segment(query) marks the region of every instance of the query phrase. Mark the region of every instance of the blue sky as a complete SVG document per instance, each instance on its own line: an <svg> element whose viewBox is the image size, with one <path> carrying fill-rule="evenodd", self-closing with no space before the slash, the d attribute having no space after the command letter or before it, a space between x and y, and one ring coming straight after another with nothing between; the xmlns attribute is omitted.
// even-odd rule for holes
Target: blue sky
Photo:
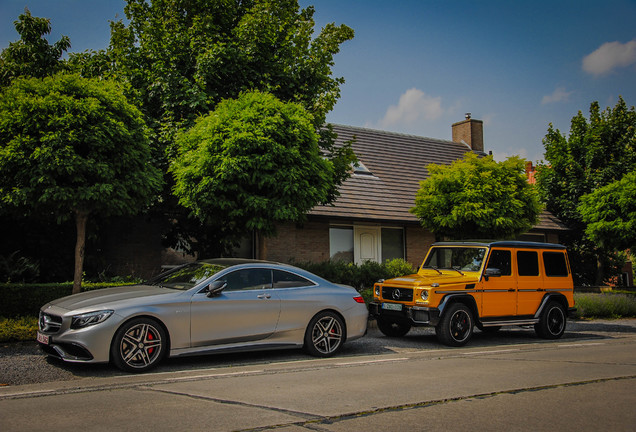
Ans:
<svg viewBox="0 0 636 432"><path fill-rule="evenodd" d="M355 39L344 44L335 59L334 75L345 78L340 100L328 118L330 122L451 140L451 123L463 120L466 111L484 122L485 151L492 151L498 161L515 154L533 161L544 159L542 140L550 123L565 133L569 132L571 118L581 111L587 116L590 103L597 100L603 108L615 105L620 94L630 107L636 103L636 0L587 1L583 0L522 1L484 0L479 1L387 0L300 0L300 6L315 5L315 18L318 28L329 22L348 25L355 30ZM124 0L0 0L0 49L19 38L12 24L27 6L34 16L50 18L53 30L48 42L57 41L62 33L70 37L73 51L106 48L109 38L109 20L123 18Z"/></svg>

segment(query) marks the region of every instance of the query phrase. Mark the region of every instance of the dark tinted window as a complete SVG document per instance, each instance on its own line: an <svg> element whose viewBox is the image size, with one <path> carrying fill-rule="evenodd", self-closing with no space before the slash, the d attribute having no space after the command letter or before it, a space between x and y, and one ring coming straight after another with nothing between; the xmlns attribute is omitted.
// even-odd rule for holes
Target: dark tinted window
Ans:
<svg viewBox="0 0 636 432"><path fill-rule="evenodd" d="M278 270L273 270L273 276L274 280L273 285L274 288L285 288L296 287L311 286L315 284L312 282L298 275L284 271Z"/></svg>
<svg viewBox="0 0 636 432"><path fill-rule="evenodd" d="M501 276L509 276L512 274L511 267L511 252L507 250L492 250L490 256L487 268L493 268L501 270Z"/></svg>
<svg viewBox="0 0 636 432"><path fill-rule="evenodd" d="M551 277L568 277L568 271L565 256L565 254L560 252L543 252L543 259L545 268L545 272L546 276Z"/></svg>
<svg viewBox="0 0 636 432"><path fill-rule="evenodd" d="M244 269L235 271L228 274L221 279L228 283L227 284L226 291L246 290L254 290L266 288L271 288L272 284L272 273L270 269L260 269Z"/></svg>
<svg viewBox="0 0 636 432"><path fill-rule="evenodd" d="M538 276L539 274L538 253L533 251L518 251L517 256L518 272L519 276Z"/></svg>

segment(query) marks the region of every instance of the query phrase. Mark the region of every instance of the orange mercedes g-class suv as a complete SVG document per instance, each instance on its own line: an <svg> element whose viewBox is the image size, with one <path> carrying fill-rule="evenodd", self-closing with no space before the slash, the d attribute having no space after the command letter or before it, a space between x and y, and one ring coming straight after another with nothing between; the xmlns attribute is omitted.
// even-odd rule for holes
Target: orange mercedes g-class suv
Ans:
<svg viewBox="0 0 636 432"><path fill-rule="evenodd" d="M555 339L561 337L565 331L567 316L574 312L573 283L566 247L554 244L514 241L492 242L438 242L431 246L422 265L415 274L377 282L374 287L374 298L370 305L370 313L377 321L378 328L386 335L397 337L405 335L412 326L434 326L439 341L450 346L464 346L472 336L474 326L485 331L494 331L506 325L534 325L535 332L542 338Z"/></svg>

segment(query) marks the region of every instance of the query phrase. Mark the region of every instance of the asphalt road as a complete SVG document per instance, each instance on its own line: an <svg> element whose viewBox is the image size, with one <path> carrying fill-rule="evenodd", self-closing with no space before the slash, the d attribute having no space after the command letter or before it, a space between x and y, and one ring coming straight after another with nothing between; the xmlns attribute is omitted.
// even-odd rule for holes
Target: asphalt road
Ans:
<svg viewBox="0 0 636 432"><path fill-rule="evenodd" d="M494 335L477 332L468 347L453 349L439 346L431 329L419 329L400 339L386 338L373 328L365 338L350 343L338 358L316 360L296 351L201 357L168 361L151 374L125 375L108 366L67 365L46 359L29 344L4 346L0 350L0 383L8 384L0 387L0 431L72 429L105 430L171 430L258 431L328 431L445 430L451 427L472 430L636 430L636 320L570 322L563 338L557 341L538 340L532 331L519 329L504 330Z"/></svg>

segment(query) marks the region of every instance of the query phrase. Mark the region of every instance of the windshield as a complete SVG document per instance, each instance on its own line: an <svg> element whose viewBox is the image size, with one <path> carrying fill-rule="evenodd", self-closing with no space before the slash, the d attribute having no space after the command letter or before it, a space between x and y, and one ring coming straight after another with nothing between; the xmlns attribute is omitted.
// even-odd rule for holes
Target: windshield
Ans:
<svg viewBox="0 0 636 432"><path fill-rule="evenodd" d="M180 290L187 290L197 285L227 267L226 266L216 265L200 262L185 265L160 275L155 278L148 281L148 284L153 285Z"/></svg>
<svg viewBox="0 0 636 432"><path fill-rule="evenodd" d="M429 254L422 268L430 268L442 270L479 271L486 252L486 248L468 247L434 247Z"/></svg>

